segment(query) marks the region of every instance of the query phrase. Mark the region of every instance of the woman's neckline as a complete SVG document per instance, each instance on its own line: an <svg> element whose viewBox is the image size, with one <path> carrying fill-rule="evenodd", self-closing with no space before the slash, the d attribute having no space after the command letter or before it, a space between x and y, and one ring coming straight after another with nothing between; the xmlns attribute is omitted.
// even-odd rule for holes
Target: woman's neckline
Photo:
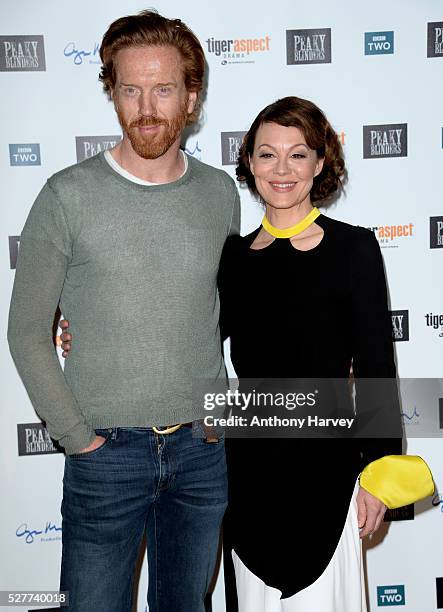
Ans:
<svg viewBox="0 0 443 612"><path fill-rule="evenodd" d="M247 245L248 252L254 254L258 254L266 252L270 250L274 252L276 248L281 248L282 244L289 252L293 251L297 254L306 255L304 254L315 253L322 249L327 238L328 233L324 225L324 216L321 212L315 221L323 230L323 236L319 243L310 249L305 250L297 249L292 243L290 238L275 238L265 247L258 249L250 248L262 228L262 224L246 237L248 238Z"/></svg>

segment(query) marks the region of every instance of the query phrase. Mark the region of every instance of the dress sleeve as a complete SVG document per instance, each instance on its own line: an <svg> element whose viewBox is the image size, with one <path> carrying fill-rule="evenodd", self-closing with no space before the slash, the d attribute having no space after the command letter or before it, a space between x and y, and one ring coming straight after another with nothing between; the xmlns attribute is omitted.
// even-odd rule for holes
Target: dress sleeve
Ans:
<svg viewBox="0 0 443 612"><path fill-rule="evenodd" d="M85 422L73 393L67 383L53 344L52 327L55 312L57 308L71 257L72 243L68 225L60 203L54 190L47 183L38 196L31 210L22 233L9 315L8 338L11 354L36 412L45 423L51 437L59 441L69 455L88 446L95 437L95 432Z"/></svg>
<svg viewBox="0 0 443 612"><path fill-rule="evenodd" d="M218 290L220 301L220 332L222 344L231 334L233 319L233 296L234 292L233 285L234 281L232 264L235 257L235 245L239 239L239 235L230 235L227 239L224 245L220 261L217 279Z"/></svg>
<svg viewBox="0 0 443 612"><path fill-rule="evenodd" d="M360 229L355 239L350 258L350 288L351 294L353 369L355 381L357 422L362 432L371 432L368 436L359 439L363 467L372 461L388 454L402 454L402 429L392 334L392 326L388 306L387 289L382 256L377 240L370 230Z"/></svg>

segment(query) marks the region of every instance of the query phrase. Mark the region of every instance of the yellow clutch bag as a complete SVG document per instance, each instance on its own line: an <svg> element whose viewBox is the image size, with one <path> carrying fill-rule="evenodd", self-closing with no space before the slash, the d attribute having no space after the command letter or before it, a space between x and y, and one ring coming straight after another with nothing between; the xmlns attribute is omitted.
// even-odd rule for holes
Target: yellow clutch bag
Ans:
<svg viewBox="0 0 443 612"><path fill-rule="evenodd" d="M431 471L425 461L420 456L398 455L387 455L368 464L360 474L360 486L383 502L390 509L395 509L413 503L431 495L434 491L435 487Z"/></svg>

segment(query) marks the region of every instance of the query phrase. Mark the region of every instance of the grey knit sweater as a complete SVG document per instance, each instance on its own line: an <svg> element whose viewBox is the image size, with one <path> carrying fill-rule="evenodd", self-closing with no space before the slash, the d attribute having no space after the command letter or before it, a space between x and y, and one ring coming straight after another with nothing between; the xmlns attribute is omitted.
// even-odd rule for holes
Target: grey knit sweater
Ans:
<svg viewBox="0 0 443 612"><path fill-rule="evenodd" d="M49 179L33 205L22 234L10 312L8 338L13 358L36 411L45 422L49 432L71 454L89 445L98 427L163 425L189 421L203 416L192 402L192 383L197 378L218 378L224 376L218 321L219 307L216 278L222 248L227 235L239 231L239 197L233 180L224 172L203 164L190 156L186 173L175 182L152 186L138 185L115 172L101 154L60 172ZM68 321L75 340L63 373L53 346L51 326L58 303Z"/></svg>

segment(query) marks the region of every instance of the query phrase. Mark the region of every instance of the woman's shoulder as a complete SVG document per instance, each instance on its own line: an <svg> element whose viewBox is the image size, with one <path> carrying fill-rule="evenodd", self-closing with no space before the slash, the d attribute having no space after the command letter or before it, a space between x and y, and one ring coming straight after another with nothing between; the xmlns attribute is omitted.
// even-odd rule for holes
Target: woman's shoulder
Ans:
<svg viewBox="0 0 443 612"><path fill-rule="evenodd" d="M357 237L362 236L368 236L373 235L372 230L361 226L352 224L329 217L322 213L320 217L317 218L316 222L323 227L324 226L333 231L350 237L355 236Z"/></svg>
<svg viewBox="0 0 443 612"><path fill-rule="evenodd" d="M238 234L233 234L228 237L225 242L224 247L224 252L226 253L237 252L243 249L248 248L262 227L260 226L253 231L246 235L242 236Z"/></svg>
<svg viewBox="0 0 443 612"><path fill-rule="evenodd" d="M373 231L365 227L360 226L337 220L323 214L315 221L326 231L327 231L339 241L342 246L347 246L352 250L364 250L368 249L372 251L374 248L378 249L378 242Z"/></svg>

